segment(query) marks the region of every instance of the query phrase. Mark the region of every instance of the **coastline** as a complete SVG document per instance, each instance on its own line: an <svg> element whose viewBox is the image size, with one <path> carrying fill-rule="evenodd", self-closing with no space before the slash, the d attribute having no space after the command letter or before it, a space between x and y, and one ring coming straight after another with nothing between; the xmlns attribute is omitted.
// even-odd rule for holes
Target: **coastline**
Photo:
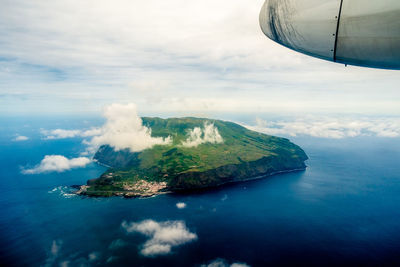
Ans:
<svg viewBox="0 0 400 267"><path fill-rule="evenodd" d="M211 186L206 186L201 188L187 189L175 190L171 190L166 186L160 190L146 191L142 191L137 188L132 188L131 190L117 191L92 191L88 195L87 190L91 187L87 185L73 186L71 187L79 189L73 193L80 196L93 197L97 198L100 197L112 197L135 198L149 198L164 194L179 193L189 192L202 191L209 189L220 187L227 185L263 179L281 174L304 171L307 169L307 166L303 168L299 168L288 170L278 171L267 174L260 175L240 180L226 182ZM98 195L94 193L102 193Z"/></svg>

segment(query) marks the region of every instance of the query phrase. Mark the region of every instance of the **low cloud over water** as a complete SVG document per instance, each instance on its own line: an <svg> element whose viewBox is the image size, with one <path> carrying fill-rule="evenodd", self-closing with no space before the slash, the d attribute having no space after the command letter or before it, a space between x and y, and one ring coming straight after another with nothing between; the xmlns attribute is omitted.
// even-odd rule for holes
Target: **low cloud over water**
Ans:
<svg viewBox="0 0 400 267"><path fill-rule="evenodd" d="M133 222L129 223L125 221L122 224L122 228L128 233L139 233L148 237L148 239L142 246L140 252L143 256L152 257L171 253L173 248L197 240L197 234L191 232L186 226L185 222L181 221L171 221L157 222L153 220L145 220L137 223Z"/></svg>

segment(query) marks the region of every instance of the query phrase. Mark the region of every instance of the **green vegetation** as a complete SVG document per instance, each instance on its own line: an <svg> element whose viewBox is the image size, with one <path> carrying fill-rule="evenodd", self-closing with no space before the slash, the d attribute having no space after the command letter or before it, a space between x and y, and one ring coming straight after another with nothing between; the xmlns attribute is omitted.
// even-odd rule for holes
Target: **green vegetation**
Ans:
<svg viewBox="0 0 400 267"><path fill-rule="evenodd" d="M134 184L141 180L158 183L165 182L169 191L186 190L216 186L231 182L241 181L259 176L271 175L278 172L302 170L306 167L304 163L307 157L302 149L288 140L251 131L235 123L217 120L193 118L175 118L171 119L151 118L143 118L143 124L151 128L153 137L166 137L171 136L173 141L170 145L158 145L140 152L133 153L128 150L115 151L110 146L102 146L97 152L94 157L97 161L111 167L99 179L89 180L86 195L105 196L112 195L116 192L122 193L127 191L127 186ZM186 147L181 144L187 140L190 131L197 127L204 128L204 124L214 124L223 140L223 143L204 143L194 147Z"/></svg>

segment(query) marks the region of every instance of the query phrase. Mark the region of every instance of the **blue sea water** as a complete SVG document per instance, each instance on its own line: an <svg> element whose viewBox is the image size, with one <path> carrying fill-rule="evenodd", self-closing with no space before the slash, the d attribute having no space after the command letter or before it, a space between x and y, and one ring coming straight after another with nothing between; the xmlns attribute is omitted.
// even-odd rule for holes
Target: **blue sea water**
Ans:
<svg viewBox="0 0 400 267"><path fill-rule="evenodd" d="M101 124L101 120L80 118L48 118L44 119L2 118L1 122L0 141L0 248L1 266L58 266L62 264L72 266L84 265L93 266L196 266L209 263L217 259L223 259L228 263L245 263L251 266L268 266L389 265L400 265L400 143L398 138L359 137L335 140L306 137L290 138L307 152L309 157L307 170L190 194L171 194L145 199L101 198L86 198L69 194L69 185L84 184L88 179L98 177L106 168L93 163L84 168L65 172L30 175L21 175L21 167L34 166L46 155L57 154L75 158L85 149L81 139L41 140L40 129L64 128L77 129ZM123 222L139 222L150 219L157 222L174 221L183 221L189 231L198 235L196 240L172 247L171 253L152 257L143 256L140 252L148 237L137 233L127 233L122 226ZM10 141L18 134L29 136L29 140L21 142ZM175 206L179 202L186 202L186 208L180 210ZM110 246L114 242L121 246Z"/></svg>

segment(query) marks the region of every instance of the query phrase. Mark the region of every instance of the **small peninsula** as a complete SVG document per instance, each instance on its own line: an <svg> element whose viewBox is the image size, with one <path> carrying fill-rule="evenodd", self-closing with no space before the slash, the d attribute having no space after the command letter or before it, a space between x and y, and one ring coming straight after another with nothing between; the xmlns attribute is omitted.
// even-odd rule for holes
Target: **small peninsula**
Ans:
<svg viewBox="0 0 400 267"><path fill-rule="evenodd" d="M151 129L151 135L155 137L171 138L171 143L166 145L157 145L139 152L132 152L128 149L116 151L108 145L102 145L93 157L97 162L110 168L98 178L89 180L86 185L80 186L76 194L97 197L119 196L130 197L147 197L168 192L188 191L220 186L226 184L260 178L280 173L305 170L305 162L308 158L304 151L298 146L292 143L288 139L276 137L252 131L235 123L218 120L195 118L174 118L166 119L145 117L142 124Z"/></svg>

